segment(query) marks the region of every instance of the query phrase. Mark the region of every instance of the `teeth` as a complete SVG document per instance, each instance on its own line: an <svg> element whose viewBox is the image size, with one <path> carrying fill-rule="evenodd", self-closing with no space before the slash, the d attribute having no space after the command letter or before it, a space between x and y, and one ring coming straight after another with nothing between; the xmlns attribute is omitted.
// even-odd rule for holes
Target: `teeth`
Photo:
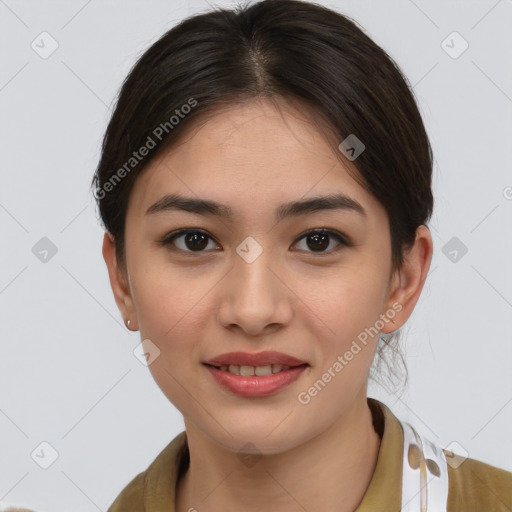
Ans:
<svg viewBox="0 0 512 512"><path fill-rule="evenodd" d="M228 370L231 373L238 375L240 375L240 366L236 365L229 365Z"/></svg>
<svg viewBox="0 0 512 512"><path fill-rule="evenodd" d="M271 364L273 365L257 366L257 367L245 365L223 365L219 368L223 371L227 371L231 373L236 375L247 376L266 376L288 370L290 367L285 365L275 364Z"/></svg>
<svg viewBox="0 0 512 512"><path fill-rule="evenodd" d="M254 376L255 372L255 367L242 365L241 367L240 365L240 375L243 376Z"/></svg>
<svg viewBox="0 0 512 512"><path fill-rule="evenodd" d="M271 365L267 365L265 366L261 366L255 367L255 375L260 376L267 376L272 374L272 369Z"/></svg>

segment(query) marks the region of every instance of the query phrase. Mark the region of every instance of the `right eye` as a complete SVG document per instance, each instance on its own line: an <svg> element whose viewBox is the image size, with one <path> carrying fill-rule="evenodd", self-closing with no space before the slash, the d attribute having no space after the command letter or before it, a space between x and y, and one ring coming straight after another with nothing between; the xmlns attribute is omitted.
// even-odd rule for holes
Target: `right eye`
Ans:
<svg viewBox="0 0 512 512"><path fill-rule="evenodd" d="M178 250L189 254L207 252L205 250L208 246L208 240L215 241L206 231L198 229L180 229L180 230L172 232L165 236L159 243L164 246L173 251ZM220 248L217 244L216 248Z"/></svg>

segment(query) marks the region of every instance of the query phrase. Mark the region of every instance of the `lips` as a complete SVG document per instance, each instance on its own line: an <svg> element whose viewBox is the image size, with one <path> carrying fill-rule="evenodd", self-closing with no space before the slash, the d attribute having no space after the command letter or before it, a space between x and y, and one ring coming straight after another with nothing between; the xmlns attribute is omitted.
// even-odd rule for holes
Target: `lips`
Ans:
<svg viewBox="0 0 512 512"><path fill-rule="evenodd" d="M247 398L260 398L276 394L297 380L310 365L302 360L284 353L272 351L265 351L257 353L237 352L225 353L202 363L216 381L225 389L236 395Z"/></svg>
<svg viewBox="0 0 512 512"><path fill-rule="evenodd" d="M240 366L250 366L255 367L271 365L278 365L287 366L291 368L296 366L307 365L306 362L295 357L283 353L272 351L265 351L257 353L237 352L225 353L203 362L205 364L217 367L233 365Z"/></svg>

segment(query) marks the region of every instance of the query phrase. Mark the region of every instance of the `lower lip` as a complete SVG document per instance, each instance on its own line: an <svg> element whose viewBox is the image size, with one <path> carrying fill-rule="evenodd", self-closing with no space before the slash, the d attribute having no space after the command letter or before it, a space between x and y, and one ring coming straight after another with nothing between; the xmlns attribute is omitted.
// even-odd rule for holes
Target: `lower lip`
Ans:
<svg viewBox="0 0 512 512"><path fill-rule="evenodd" d="M237 375L224 371L212 366L204 365L210 372L219 384L223 386L233 393L240 396L247 397L262 397L271 395L281 390L299 378L299 377L306 368L306 365L299 366L267 376L245 376Z"/></svg>

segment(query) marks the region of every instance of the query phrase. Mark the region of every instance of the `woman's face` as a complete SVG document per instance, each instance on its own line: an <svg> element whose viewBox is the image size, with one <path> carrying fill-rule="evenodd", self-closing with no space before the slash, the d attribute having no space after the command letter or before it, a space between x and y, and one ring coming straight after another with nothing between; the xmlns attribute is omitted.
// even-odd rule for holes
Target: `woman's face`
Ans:
<svg viewBox="0 0 512 512"><path fill-rule="evenodd" d="M383 207L353 179L319 132L297 112L283 108L280 112L269 102L255 102L220 112L147 167L132 189L126 220L126 262L129 296L125 298L132 327L138 328L150 354L150 371L167 398L183 413L186 423L233 452L250 441L263 453L277 453L306 442L343 419L354 406L365 401L368 374L378 339L374 329L391 331L399 326L389 324L390 299L391 245L387 214ZM258 362L260 376L238 376L203 364L223 354L235 352L255 354L270 350L296 358L307 365L269 376L264 374L280 369L264 359ZM283 208L285 204L341 194L363 207L319 209ZM230 218L206 207L197 213L180 209L162 199L169 195L218 203L220 213L230 210ZM329 229L351 244L347 246L334 235L303 236L310 229ZM181 233L171 242L169 234L178 230L199 231L208 236ZM266 384L258 385L257 378L266 379ZM383 329L381 313L387 320ZM232 358L235 365L245 361Z"/></svg>

